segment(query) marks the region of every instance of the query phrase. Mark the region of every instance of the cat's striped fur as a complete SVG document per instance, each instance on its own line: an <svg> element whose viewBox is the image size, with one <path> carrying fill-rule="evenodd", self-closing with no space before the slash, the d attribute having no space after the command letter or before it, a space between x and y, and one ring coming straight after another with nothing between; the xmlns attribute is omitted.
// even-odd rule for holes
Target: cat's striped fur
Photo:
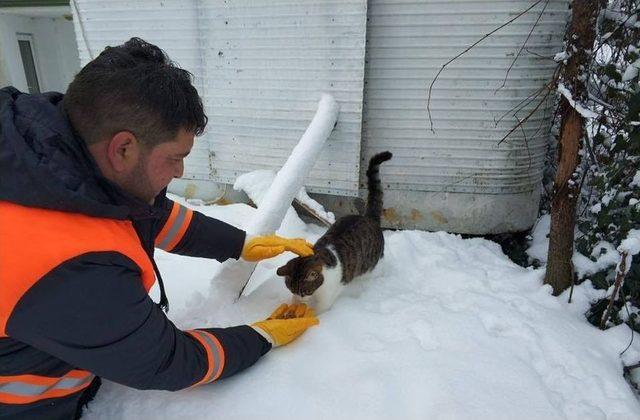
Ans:
<svg viewBox="0 0 640 420"><path fill-rule="evenodd" d="M285 284L292 293L306 301L319 312L328 309L339 294L342 287L356 277L372 270L383 256L384 240L380 223L383 206L383 195L379 173L379 165L393 157L389 151L375 155L371 158L367 172L368 187L369 191L365 215L349 215L338 219L314 245L314 255L307 257L297 257L278 269L277 274L285 277Z"/></svg>

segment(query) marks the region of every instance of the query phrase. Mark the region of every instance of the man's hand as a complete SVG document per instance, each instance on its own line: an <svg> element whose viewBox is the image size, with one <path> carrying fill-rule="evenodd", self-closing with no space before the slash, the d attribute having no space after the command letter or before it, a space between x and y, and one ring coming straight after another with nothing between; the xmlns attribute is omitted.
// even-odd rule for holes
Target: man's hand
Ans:
<svg viewBox="0 0 640 420"><path fill-rule="evenodd" d="M289 343L304 333L309 327L320 324L318 319L317 319L313 310L303 303L290 305L284 304L280 305L266 320L254 323L250 326L253 328L270 342L274 347L284 345Z"/></svg>
<svg viewBox="0 0 640 420"><path fill-rule="evenodd" d="M248 238L243 248L241 256L245 261L258 261L274 257L286 251L290 251L295 253L300 256L308 256L313 254L313 245L302 239L289 239L273 235L266 236L256 236Z"/></svg>

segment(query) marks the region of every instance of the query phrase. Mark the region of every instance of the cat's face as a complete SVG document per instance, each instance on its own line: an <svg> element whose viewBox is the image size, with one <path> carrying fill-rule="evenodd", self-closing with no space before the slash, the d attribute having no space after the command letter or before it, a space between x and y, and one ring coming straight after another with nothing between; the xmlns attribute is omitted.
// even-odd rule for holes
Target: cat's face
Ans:
<svg viewBox="0 0 640 420"><path fill-rule="evenodd" d="M294 294L303 297L312 295L324 282L323 271L323 263L317 255L313 255L308 257L296 257L277 269L277 275L285 277L285 286Z"/></svg>

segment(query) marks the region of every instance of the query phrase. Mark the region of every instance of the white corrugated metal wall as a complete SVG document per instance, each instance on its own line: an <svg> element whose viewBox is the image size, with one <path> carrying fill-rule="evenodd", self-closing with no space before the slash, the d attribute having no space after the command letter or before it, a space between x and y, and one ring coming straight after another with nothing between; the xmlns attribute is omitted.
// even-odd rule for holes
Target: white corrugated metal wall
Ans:
<svg viewBox="0 0 640 420"><path fill-rule="evenodd" d="M358 194L366 16L366 0L333 1L309 0L295 2L260 0L229 1L201 0L166 0L122 1L76 0L81 21L75 18L81 61L87 63L87 42L94 56L107 45L116 45L133 36L139 36L162 47L171 58L196 76L196 85L203 98L209 122L204 142L198 141L186 165L185 178L232 183L238 175L256 169L279 169L301 136L314 115L322 91L330 91L341 104L340 120L306 183L310 191L354 196Z"/></svg>
<svg viewBox="0 0 640 420"><path fill-rule="evenodd" d="M132 37L138 37L162 47L174 62L194 74L194 84L200 93L203 88L201 49L199 42L198 19L196 0L144 0L140 1L120 0L76 0L71 3L77 42L82 66L95 57L107 46L121 44ZM207 141L200 140L195 142L193 150L185 162L186 166L185 177L196 179L210 179L209 147Z"/></svg>
<svg viewBox="0 0 640 420"><path fill-rule="evenodd" d="M365 0L334 1L314 0L299 1L246 0L242 1L208 2L201 10L203 20L207 22L204 49L206 68L204 96L210 121L209 132L211 136L213 180L231 183L242 173L257 169L280 169L314 115L322 91L329 91L335 96L341 107L339 121L309 177L306 187L312 191L346 195L358 195L358 185L363 92L366 7Z"/></svg>
<svg viewBox="0 0 640 420"><path fill-rule="evenodd" d="M546 144L549 134L551 100L546 101L530 119L500 144L501 139L539 103L535 100L514 115L512 109L550 80L557 65L551 58L561 49L568 9L565 0L541 1L528 12L486 39L446 67L433 86L430 105L434 132L431 128L427 110L428 87L441 66L481 38L533 5L536 1L436 0L421 1L391 0L369 0L363 132L363 160L382 150L393 150L394 158L383 167L383 179L390 198L386 204L394 209L389 215L389 225L425 226L463 232L525 229L535 219ZM512 62L526 40L526 45L517 60ZM407 196L412 196L412 205L407 205Z"/></svg>
<svg viewBox="0 0 640 420"><path fill-rule="evenodd" d="M537 188L541 179L544 143L548 137L550 100L539 108L539 112L499 146L498 141L518 122L509 111L550 80L557 63L549 59L561 46L567 9L565 1L551 1L507 78L506 73L544 6L544 2L506 27L491 36L445 68L433 87L430 106L435 133L431 131L426 107L429 84L443 64L480 38L530 6L532 1L431 1L409 2L398 0L371 0L369 11L364 123L365 156L390 147L394 149L394 159L387 164L386 181L391 187L413 190L488 193L522 192ZM518 114L522 119L538 102L534 101Z"/></svg>
<svg viewBox="0 0 640 420"><path fill-rule="evenodd" d="M187 163L186 178L230 183L240 174L254 169L279 168L311 119L321 91L331 91L342 105L339 122L307 184L311 191L348 196L358 195L358 181L365 172L360 163L379 150L393 150L395 158L382 167L386 193L387 225L479 233L526 229L533 222L537 211L545 141L548 137L550 102L543 104L535 115L500 145L499 141L537 102L533 102L514 116L507 112L549 80L556 64L548 58L561 49L568 4L566 0L540 1L527 13L488 38L446 68L433 87L431 105L434 129L432 133L426 109L428 86L442 64L491 31L536 3L532 0L434 0L416 1L390 0L307 0L300 2L256 0L166 0L123 1L76 0L82 23L75 21L82 62L87 63L87 43L95 55L105 46L119 43L135 35L160 45L173 59L196 75L196 87L202 93L210 122L204 141L199 141ZM506 78L507 70L526 39L526 46Z"/></svg>

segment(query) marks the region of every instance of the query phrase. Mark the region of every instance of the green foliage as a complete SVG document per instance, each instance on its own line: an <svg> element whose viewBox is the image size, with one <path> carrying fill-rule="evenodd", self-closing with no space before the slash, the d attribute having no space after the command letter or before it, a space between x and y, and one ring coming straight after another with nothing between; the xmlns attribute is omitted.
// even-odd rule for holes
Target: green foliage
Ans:
<svg viewBox="0 0 640 420"><path fill-rule="evenodd" d="M592 152L584 155L588 172L581 199L583 211L579 213L577 226L582 235L576 242L576 250L587 256L598 254L597 246L603 240L617 247L626 237L630 229L640 229L640 186L633 182L640 177L640 92L638 75L625 81L624 75L629 66L636 65L640 54L640 29L635 26L640 0L608 2L608 10L617 11L606 16L600 23L594 57L589 76L591 87L590 92L596 92L590 106L600 111L600 116L589 123L588 140ZM640 307L640 259L637 255L632 261L631 271L626 276L620 299L617 303L611 321L615 325L624 321L617 314L626 301L636 308ZM597 288L608 289L615 280L615 265L587 276ZM589 320L598 325L604 308L602 300L594 303L588 315Z"/></svg>
<svg viewBox="0 0 640 420"><path fill-rule="evenodd" d="M622 76L619 72L615 65L611 64L608 64L602 68L602 73L607 76L608 76L608 78L613 80L617 82L619 82L622 80Z"/></svg>

